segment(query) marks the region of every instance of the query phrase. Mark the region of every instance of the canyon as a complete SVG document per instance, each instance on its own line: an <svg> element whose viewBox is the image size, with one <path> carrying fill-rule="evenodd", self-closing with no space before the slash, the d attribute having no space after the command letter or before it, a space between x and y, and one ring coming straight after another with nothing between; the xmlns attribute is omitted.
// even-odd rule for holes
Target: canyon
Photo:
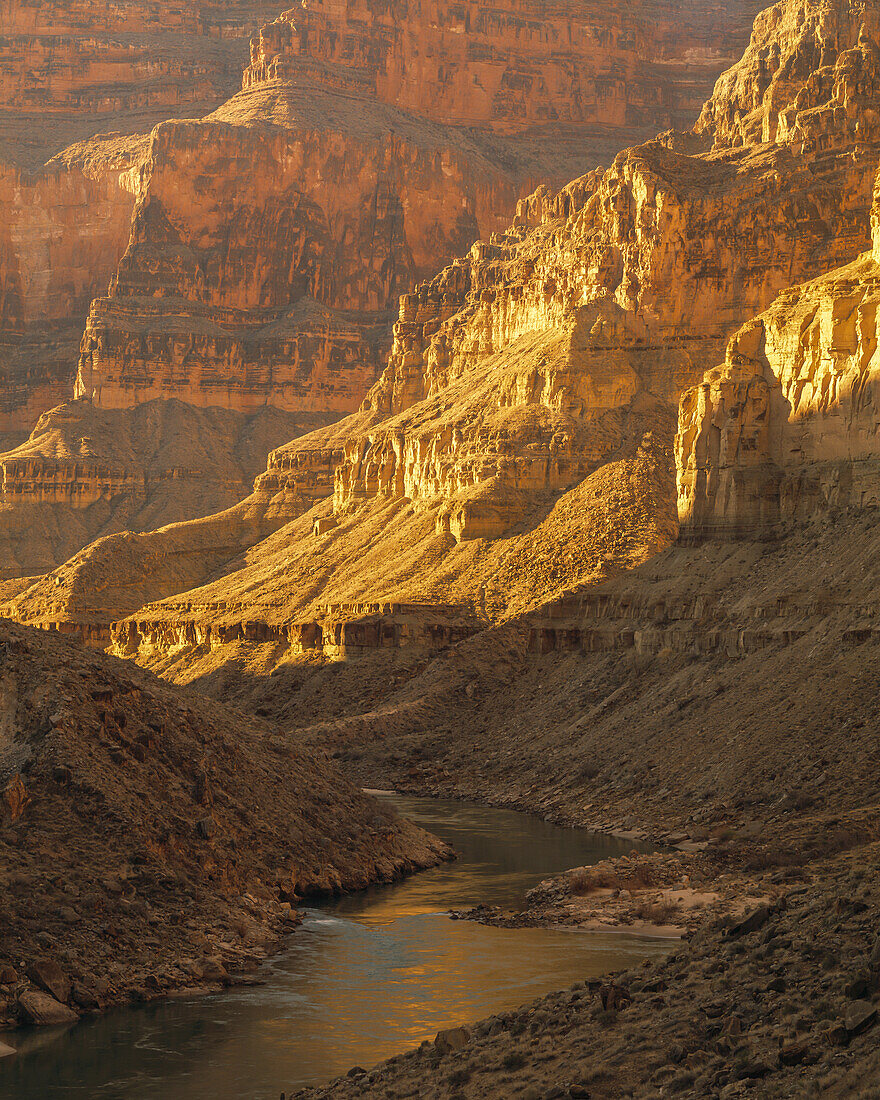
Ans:
<svg viewBox="0 0 880 1100"><path fill-rule="evenodd" d="M228 512L136 536L118 534L92 545L25 589L9 593L8 612L29 622L83 630L106 642L113 623L134 616L119 629L120 653L138 653L138 622L154 641L165 630L175 652L194 638L241 638L236 624L311 623L322 605L391 603L459 605L490 623L536 608L570 589L633 569L676 538L674 442L678 400L721 360L729 337L794 282L854 261L871 246L871 212L880 141L875 122L878 87L877 10L871 5L833 7L795 0L760 15L742 61L722 78L691 132L672 132L619 154L610 168L589 173L554 194L542 188L520 203L512 223L402 298L387 367L354 414L274 450L251 496ZM762 81L766 91L756 107L749 91ZM238 537L246 517L250 546Z"/></svg>
<svg viewBox="0 0 880 1100"><path fill-rule="evenodd" d="M92 303L74 390L102 407L124 407L156 395L247 408L264 401L290 411L313 407L351 413L381 371L398 297L484 237L506 226L517 200L544 180L559 185L618 149L628 138L656 130L655 97L669 106L662 120L672 124L696 112L703 91L734 50L752 10L742 4L710 31L693 5L639 4L630 12L564 9L548 21L540 5L514 4L501 10L438 4L424 8L315 4L293 9L255 37L241 92L204 121L162 125L154 132L128 248L105 296ZM651 34L664 40L656 66L645 66ZM522 104L535 100L545 106L532 118ZM690 32L681 35L682 8Z"/></svg>
<svg viewBox="0 0 880 1100"><path fill-rule="evenodd" d="M614 154L624 144L693 117L719 71L739 54L758 2L746 0L710 17L695 2L644 2L625 10L564 5L549 21L541 4L516 3L502 10L448 6L301 5L272 22L264 4L216 3L189 13L169 5L4 6L0 59L3 150L0 167L0 441L16 465L36 451L33 439L16 451L41 414L75 397L107 410L124 410L158 399L253 414L265 406L296 414L352 413L383 370L398 298L483 237L506 228L518 200L541 182L558 185ZM90 500L99 486L70 467L59 477L74 485L72 499ZM72 520L84 546L103 530L80 515ZM207 117L200 117L240 80L241 90ZM11 559L38 570L34 556L19 548ZM140 468L122 474L122 480L144 481ZM243 39L256 28L247 65ZM6 505L26 504L20 487ZM196 518L181 508L167 521Z"/></svg>
<svg viewBox="0 0 880 1100"><path fill-rule="evenodd" d="M706 22L696 3L644 3L626 8L313 3L268 22L253 39L241 90L206 118L163 121L136 148L109 138L105 153L133 195L129 236L106 292L92 298L71 391L50 411L27 376L8 406L42 413L29 439L0 454L1 597L12 653L58 654L88 677L117 677L127 701L158 698L184 716L203 700L221 743L239 715L254 715L242 751L278 753L296 792L326 763L338 783L478 801L677 850L701 890L721 884L748 907L694 919L671 961L572 989L302 1095L601 1095L852 1096L870 1065L880 983L877 761L880 614L877 323L880 258L880 3L874 0L782 0L762 11L742 5ZM383 862L349 876L353 886L442 858L438 844L383 824ZM155 745L133 736L106 713L82 718L101 749L151 763ZM12 825L41 809L23 767L5 791ZM572 874L540 888L570 913L576 893ZM747 19L752 39L704 97ZM361 822L362 796L347 785L339 798ZM535 898L513 923L546 920ZM65 731L49 717L49 755ZM46 730L26 726L35 754ZM281 920L281 893L265 909Z"/></svg>

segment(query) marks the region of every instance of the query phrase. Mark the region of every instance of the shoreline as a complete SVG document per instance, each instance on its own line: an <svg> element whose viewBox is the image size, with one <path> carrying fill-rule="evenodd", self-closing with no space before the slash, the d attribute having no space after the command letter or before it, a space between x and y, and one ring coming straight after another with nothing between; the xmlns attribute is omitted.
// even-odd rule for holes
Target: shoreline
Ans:
<svg viewBox="0 0 880 1100"><path fill-rule="evenodd" d="M11 1057L19 1051L14 1041L20 1036L38 1035L54 1028L68 1030L80 1023L112 1012L134 1010L145 1005L191 997L209 996L225 990L266 984L259 974L265 964L285 951L292 937L300 933L304 917L289 901L262 905L259 912L268 926L263 931L263 940L259 946L235 949L233 954L221 951L201 960L204 971L202 980L195 979L192 973L161 988L148 983L106 991L99 1002L84 1006L75 1000L76 984L73 985L75 1008L52 992L54 982L61 979L54 973L39 974L31 965L22 975L14 967L0 967L0 1003L7 1005L6 1025L0 1023L0 1043L13 1049ZM377 877L360 887L331 892L310 893L297 899L300 904L351 895L379 886L388 886L457 858L455 852L447 844L436 851L434 860L412 868L402 868L392 877ZM36 994L44 999L46 1017L43 1023L13 1014L23 995ZM166 977L174 964L158 956L153 966ZM178 966L199 965L199 960L179 960ZM11 971L16 979L3 982L3 977L11 977Z"/></svg>

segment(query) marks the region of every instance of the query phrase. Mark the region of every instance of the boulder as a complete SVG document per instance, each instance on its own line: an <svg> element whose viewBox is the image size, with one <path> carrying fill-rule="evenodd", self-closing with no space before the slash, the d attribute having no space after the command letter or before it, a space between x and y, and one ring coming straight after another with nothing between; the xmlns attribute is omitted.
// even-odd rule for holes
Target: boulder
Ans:
<svg viewBox="0 0 880 1100"><path fill-rule="evenodd" d="M469 1043L471 1036L470 1031L463 1026L439 1031L434 1042L435 1049L441 1054L448 1054L460 1049Z"/></svg>
<svg viewBox="0 0 880 1100"><path fill-rule="evenodd" d="M770 915L770 908L766 905L760 905L744 917L732 925L728 930L728 936L735 937L748 934L761 928L766 922Z"/></svg>
<svg viewBox="0 0 880 1100"><path fill-rule="evenodd" d="M71 1024L77 1021L78 1017L76 1013L47 993L36 990L29 990L21 995L18 1002L19 1008L25 1022L38 1026L47 1026Z"/></svg>
<svg viewBox="0 0 880 1100"><path fill-rule="evenodd" d="M856 1035L866 1030L876 1022L877 1016L877 1007L866 1000L855 1000L847 1007L845 1018L845 1027L850 1036Z"/></svg>
<svg viewBox="0 0 880 1100"><path fill-rule="evenodd" d="M67 1002L70 996L71 984L58 963L53 960L44 959L35 961L28 966L26 970L27 977L43 990L62 1003Z"/></svg>

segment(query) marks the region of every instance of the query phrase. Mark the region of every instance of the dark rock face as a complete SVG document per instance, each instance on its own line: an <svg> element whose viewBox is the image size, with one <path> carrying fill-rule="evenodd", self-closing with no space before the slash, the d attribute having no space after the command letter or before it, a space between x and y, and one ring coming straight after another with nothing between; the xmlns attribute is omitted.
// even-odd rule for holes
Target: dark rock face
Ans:
<svg viewBox="0 0 880 1100"><path fill-rule="evenodd" d="M298 752L269 726L169 686L136 668L43 633L5 624L0 632L0 785L13 773L17 800L0 802L0 960L25 961L23 981L15 967L0 961L0 1026L24 1021L42 1025L76 1020L78 1013L129 1000L150 1000L181 985L226 983L234 972L254 967L299 920L290 903L305 894L358 888L432 864L449 855L443 844L385 810L335 773L326 760Z"/></svg>

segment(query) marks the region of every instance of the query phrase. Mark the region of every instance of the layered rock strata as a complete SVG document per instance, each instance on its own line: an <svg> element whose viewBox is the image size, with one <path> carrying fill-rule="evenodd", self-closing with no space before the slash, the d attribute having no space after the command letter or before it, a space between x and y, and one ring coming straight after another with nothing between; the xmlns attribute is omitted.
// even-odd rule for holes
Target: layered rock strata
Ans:
<svg viewBox="0 0 880 1100"><path fill-rule="evenodd" d="M0 5L0 159L34 169L69 145L88 138L102 129L145 132L164 118L208 111L238 88L249 37L277 13L277 7L262 0L220 0L189 6L162 0L147 3L143 0L74 2L4 0Z"/></svg>
<svg viewBox="0 0 880 1100"><path fill-rule="evenodd" d="M479 623L473 606L388 604L334 605L318 608L314 621L273 623L263 621L202 623L195 619L171 623L167 620L129 619L110 625L109 648L115 655L149 660L151 656L174 656L196 647L212 650L241 643L274 646L296 657L322 657L329 660L351 661L380 651L394 655L397 650L408 650L421 656L433 656L475 632ZM217 604L215 611L235 610Z"/></svg>
<svg viewBox="0 0 880 1100"><path fill-rule="evenodd" d="M852 264L782 294L768 310L742 328L730 342L723 365L707 373L700 385L684 394L680 405L677 450L679 509L685 538L778 535L786 526L853 509L880 505L880 450L877 443L878 413L877 309L880 292L880 231L875 215L874 248Z"/></svg>
<svg viewBox="0 0 880 1100"><path fill-rule="evenodd" d="M269 408L248 415L220 409L199 410L182 403L153 401L129 410L103 411L83 402L71 402L42 415L26 443L0 456L0 579L44 574L94 540L117 531L144 531L225 509L245 497L272 447L329 419L326 414L291 415Z"/></svg>
<svg viewBox="0 0 880 1100"><path fill-rule="evenodd" d="M871 181L878 154L878 49L871 34L878 12L870 5L842 13L816 4L780 4L773 19L760 17L744 61L722 80L690 139L673 134L619 156L610 170L584 177L552 198L541 191L521 205L514 228L472 248L470 256L404 299L387 370L363 406L373 421L366 431L355 424L335 481L336 511L372 495L401 496L414 500L477 492L491 482L497 490L554 488L577 481L610 445L600 432L592 447L572 437L572 427L591 435L607 411L651 398L673 401L749 311L749 303L766 302L795 275L821 271L832 254L851 260L869 240ZM494 393L481 404L508 410L517 428L492 432L473 415L456 416L466 386L485 385L474 364L482 359ZM450 507L457 537L500 535L506 524L480 521L481 503ZM742 87L764 86L748 141L729 130L728 119L743 118ZM563 420L541 441L522 422L528 406L544 407ZM712 147L693 156L685 153L688 141ZM815 51L832 36L834 55Z"/></svg>
<svg viewBox="0 0 880 1100"><path fill-rule="evenodd" d="M15 441L16 434L27 433L42 412L69 399L72 393L72 371L90 302L97 294L104 293L110 276L124 250L139 184L138 170L147 153L147 138L116 135L97 136L54 157L41 171L29 174L0 163L0 437Z"/></svg>
<svg viewBox="0 0 880 1100"><path fill-rule="evenodd" d="M237 88L247 55L247 38L277 10L265 3L228 0L194 7L137 1L60 4L45 0L27 4L6 0L0 4L0 381L0 446L20 441L43 411L70 399L82 331L91 301L104 293L126 245L147 143L146 132L171 114L186 116L208 112Z"/></svg>
<svg viewBox="0 0 880 1100"><path fill-rule="evenodd" d="M634 11L564 10L549 18L542 6L521 2L498 12L478 5L362 9L353 4L297 6L255 38L242 92L202 123L169 123L154 132L128 248L107 296L94 302L82 346L76 390L104 407L123 407L155 396L175 396L197 404L230 403L246 409L263 399L283 409L325 408L351 412L378 375L388 348L388 327L400 295L466 250L475 239L505 227L518 199L542 179L559 184L632 138L688 117L716 73L738 50L756 5L740 2L719 21L692 5L640 4ZM425 94L440 80L449 93Z"/></svg>
<svg viewBox="0 0 880 1100"><path fill-rule="evenodd" d="M584 4L561 3L551 10L534 0L505 0L500 4L455 4L440 0L425 5L318 1L298 5L264 28L253 42L243 86L314 79L331 82L353 95L367 95L437 121L489 128L502 133L523 133L551 122L575 126L620 127L679 125L698 109L720 63L735 59L743 45L757 5L737 4L707 16L704 6L691 0L640 0L623 8L590 1Z"/></svg>
<svg viewBox="0 0 880 1100"><path fill-rule="evenodd" d="M301 568L323 577L335 600L484 601L490 619L534 606L561 590L661 548L675 534L664 486L678 396L717 360L730 333L792 281L854 258L870 243L870 205L880 141L871 124L878 91L877 4L827 6L808 0L790 0L757 22L753 41L740 65L724 79L691 134L672 133L620 155L608 170L591 173L553 195L543 189L521 205L514 225L473 249L403 300L387 369L354 416L275 452L248 505L251 514L295 522L250 552L217 587L161 614L193 618L231 591L238 621L297 621L313 599ZM21 597L14 613L59 623L85 605L78 576L113 571L114 546L108 542ZM588 515L605 525L560 572L522 565L526 546L583 538ZM104 623L141 592L169 595L171 576L134 571L125 600L107 601ZM744 92L764 72L748 144L728 127L727 117L744 117ZM222 517L199 526L217 547L224 545ZM177 556L186 536L182 529L154 541ZM791 123L764 140L764 120L784 115ZM580 500L590 503L580 521L572 517ZM366 570L367 552L382 565ZM316 520L329 533L316 539ZM635 524L628 537L624 514ZM621 501L617 518L609 501Z"/></svg>

